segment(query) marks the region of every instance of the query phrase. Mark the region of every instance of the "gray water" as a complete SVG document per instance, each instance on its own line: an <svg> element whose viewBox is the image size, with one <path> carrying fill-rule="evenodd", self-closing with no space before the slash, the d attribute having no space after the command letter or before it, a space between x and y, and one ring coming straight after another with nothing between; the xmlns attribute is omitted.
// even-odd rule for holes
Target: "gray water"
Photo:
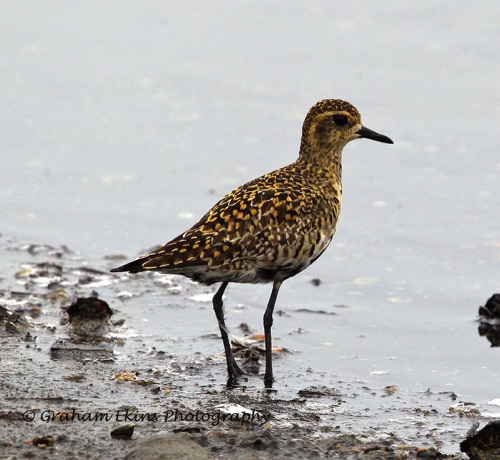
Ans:
<svg viewBox="0 0 500 460"><path fill-rule="evenodd" d="M365 125L394 139L394 146L359 140L344 149L343 208L334 242L320 260L306 271L284 284L276 307L289 313L275 319L276 343L295 352L277 363L277 375L288 373L290 365L315 368L314 382L361 381L377 388L396 384L403 392L452 391L465 401L473 401L491 413L499 410L489 402L500 397L499 350L477 335L476 308L500 289L500 168L498 132L500 54L497 45L499 13L497 2L433 1L405 2L222 2L58 2L42 3L3 2L0 20L1 234L30 242L67 245L91 261L116 252L131 258L185 230L225 193L251 178L296 160L302 120L310 106L319 99L334 97L350 101L361 111ZM271 287L232 285L226 295L227 306L243 304L246 309L227 313L231 325L246 321L257 329ZM203 310L192 308L193 325L173 324L169 335L217 332L209 303ZM155 319L142 325L144 333L165 334L170 309L155 308ZM294 311L303 308L337 313L329 316ZM323 281L318 288L310 283L312 277Z"/></svg>

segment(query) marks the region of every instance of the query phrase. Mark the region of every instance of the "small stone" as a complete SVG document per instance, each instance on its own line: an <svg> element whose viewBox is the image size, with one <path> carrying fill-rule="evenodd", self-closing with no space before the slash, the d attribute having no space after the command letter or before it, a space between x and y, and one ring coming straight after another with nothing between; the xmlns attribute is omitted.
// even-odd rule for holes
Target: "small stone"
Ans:
<svg viewBox="0 0 500 460"><path fill-rule="evenodd" d="M141 460L145 459L154 460L209 460L212 458L205 449L190 439L169 434L166 434L138 440L134 449L125 456L125 460Z"/></svg>
<svg viewBox="0 0 500 460"><path fill-rule="evenodd" d="M130 439L132 436L134 431L135 425L136 424L131 423L130 424L124 425L116 428L111 431L111 437L119 439Z"/></svg>

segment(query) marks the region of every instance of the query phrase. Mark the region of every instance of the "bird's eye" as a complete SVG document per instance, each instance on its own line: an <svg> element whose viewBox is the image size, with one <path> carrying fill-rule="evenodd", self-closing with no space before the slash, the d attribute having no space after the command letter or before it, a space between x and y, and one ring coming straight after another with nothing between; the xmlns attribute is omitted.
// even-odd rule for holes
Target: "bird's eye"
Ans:
<svg viewBox="0 0 500 460"><path fill-rule="evenodd" d="M344 126L348 124L348 117L344 115L335 115L332 117L334 122L337 126Z"/></svg>

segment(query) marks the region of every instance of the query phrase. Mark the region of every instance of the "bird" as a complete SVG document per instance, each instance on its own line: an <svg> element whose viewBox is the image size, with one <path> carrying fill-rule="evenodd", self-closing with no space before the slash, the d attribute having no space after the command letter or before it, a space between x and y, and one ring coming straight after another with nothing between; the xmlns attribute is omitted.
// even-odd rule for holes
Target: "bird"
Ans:
<svg viewBox="0 0 500 460"><path fill-rule="evenodd" d="M263 318L265 349L265 365L264 382L265 388L272 388L274 380L272 361L272 337L273 313L280 288L283 282L304 270L320 257L327 248L335 232L342 202L342 150L349 141L364 138L393 145L391 138L364 127L358 110L348 102L338 99L324 99L313 105L308 112L303 123L298 158L293 163L258 177L231 191L219 201L193 226L162 246L128 263L112 269L111 272L135 272L150 271L182 275L204 285L221 283L212 300L225 352L229 385L236 385L244 373L234 358L224 318L223 295L229 283L272 283L272 289Z"/></svg>

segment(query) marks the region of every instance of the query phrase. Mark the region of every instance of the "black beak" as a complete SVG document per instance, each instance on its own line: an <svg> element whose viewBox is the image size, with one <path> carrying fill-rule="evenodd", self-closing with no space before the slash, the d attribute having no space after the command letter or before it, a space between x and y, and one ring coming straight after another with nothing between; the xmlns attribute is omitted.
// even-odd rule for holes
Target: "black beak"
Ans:
<svg viewBox="0 0 500 460"><path fill-rule="evenodd" d="M357 131L357 133L361 138L365 138L373 140L380 142L391 144L393 144L393 141L388 137L384 135L375 132L363 126L362 128Z"/></svg>

